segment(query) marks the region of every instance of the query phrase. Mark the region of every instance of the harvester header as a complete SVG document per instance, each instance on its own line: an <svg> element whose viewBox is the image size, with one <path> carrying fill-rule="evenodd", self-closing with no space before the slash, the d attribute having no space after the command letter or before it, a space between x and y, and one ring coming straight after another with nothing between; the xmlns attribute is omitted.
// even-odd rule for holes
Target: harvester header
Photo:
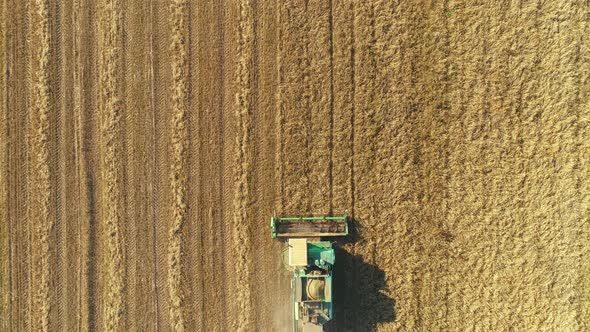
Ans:
<svg viewBox="0 0 590 332"><path fill-rule="evenodd" d="M282 218L273 216L271 219L271 237L274 238L314 237L325 237L344 236L348 235L348 216L324 216L302 217L286 217Z"/></svg>

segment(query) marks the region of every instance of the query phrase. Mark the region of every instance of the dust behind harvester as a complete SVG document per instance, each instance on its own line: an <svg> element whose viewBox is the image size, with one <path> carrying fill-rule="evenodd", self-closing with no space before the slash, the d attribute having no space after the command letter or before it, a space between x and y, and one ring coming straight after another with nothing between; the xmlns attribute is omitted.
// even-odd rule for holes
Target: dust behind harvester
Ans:
<svg viewBox="0 0 590 332"><path fill-rule="evenodd" d="M336 217L329 217L307 217L271 218L271 237L276 238L283 238L287 240L288 250L284 251L282 258L288 269L294 273L291 284L292 290L293 314L293 331L302 332L323 331L323 326L333 318L332 268L335 262L335 254L331 241L324 241L326 237L348 236L348 216ZM289 256L286 262L284 254Z"/></svg>

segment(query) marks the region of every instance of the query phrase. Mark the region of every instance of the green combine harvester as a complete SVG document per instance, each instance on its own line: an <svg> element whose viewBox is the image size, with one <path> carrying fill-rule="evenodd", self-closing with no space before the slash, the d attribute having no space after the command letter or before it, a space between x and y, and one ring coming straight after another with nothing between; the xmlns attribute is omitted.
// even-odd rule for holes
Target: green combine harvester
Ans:
<svg viewBox="0 0 590 332"><path fill-rule="evenodd" d="M312 332L323 331L323 326L333 318L332 268L335 262L335 254L331 241L324 241L328 237L348 236L348 216L339 217L291 217L285 218L271 217L271 238L285 239L288 247L283 253L283 262L285 262L285 253L288 257L287 267L294 273L291 285L292 289L293 315L293 332Z"/></svg>

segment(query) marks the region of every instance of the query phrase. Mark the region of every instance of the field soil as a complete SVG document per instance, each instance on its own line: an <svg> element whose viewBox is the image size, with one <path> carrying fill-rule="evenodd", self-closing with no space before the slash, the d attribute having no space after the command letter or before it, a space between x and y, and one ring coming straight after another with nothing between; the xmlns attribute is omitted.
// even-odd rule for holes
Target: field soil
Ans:
<svg viewBox="0 0 590 332"><path fill-rule="evenodd" d="M335 321L327 328L332 331L590 331L590 4L586 1L264 1L2 0L0 14L0 331L291 331L290 276L279 259L285 244L269 238L270 215L349 214L353 233L338 246L335 274Z"/></svg>

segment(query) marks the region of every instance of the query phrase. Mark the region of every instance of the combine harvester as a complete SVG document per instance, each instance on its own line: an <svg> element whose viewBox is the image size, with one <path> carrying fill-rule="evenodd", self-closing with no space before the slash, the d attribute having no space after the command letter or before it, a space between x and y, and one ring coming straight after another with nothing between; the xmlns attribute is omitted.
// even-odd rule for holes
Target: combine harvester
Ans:
<svg viewBox="0 0 590 332"><path fill-rule="evenodd" d="M285 239L288 247L283 253L282 258L285 264L285 254L288 255L288 269L294 273L291 284L293 299L293 332L312 332L323 331L323 326L333 318L332 268L335 262L335 254L331 241L324 241L328 237L348 236L348 216L341 217L305 217L271 218L271 237Z"/></svg>

